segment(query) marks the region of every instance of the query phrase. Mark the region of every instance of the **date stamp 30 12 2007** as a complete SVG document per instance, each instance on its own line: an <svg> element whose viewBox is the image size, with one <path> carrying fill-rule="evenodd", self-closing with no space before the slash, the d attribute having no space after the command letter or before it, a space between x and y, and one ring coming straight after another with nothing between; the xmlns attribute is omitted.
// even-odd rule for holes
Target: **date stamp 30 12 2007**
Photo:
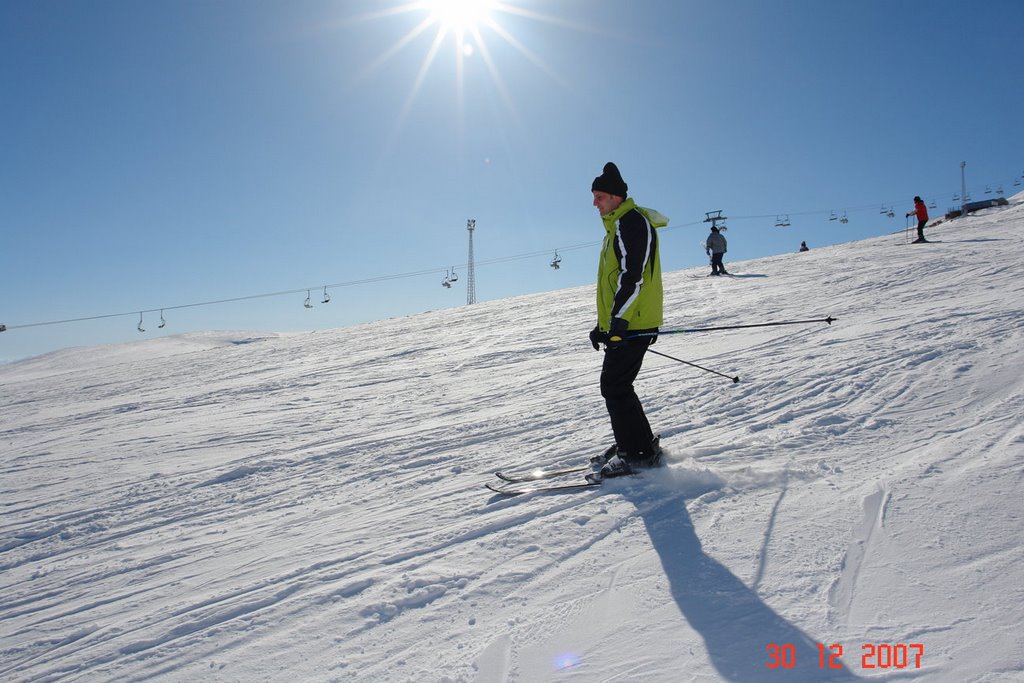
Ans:
<svg viewBox="0 0 1024 683"><path fill-rule="evenodd" d="M924 645L920 643L898 644L881 643L877 644L868 643L861 645L861 654L860 665L862 669L892 669L921 668L924 654ZM764 666L771 669L792 669L797 666L795 645L789 644L780 644L772 643L765 646L769 656ZM835 642L828 646L818 643L818 664L819 669L835 669L844 668L841 659L844 654L844 646Z"/></svg>

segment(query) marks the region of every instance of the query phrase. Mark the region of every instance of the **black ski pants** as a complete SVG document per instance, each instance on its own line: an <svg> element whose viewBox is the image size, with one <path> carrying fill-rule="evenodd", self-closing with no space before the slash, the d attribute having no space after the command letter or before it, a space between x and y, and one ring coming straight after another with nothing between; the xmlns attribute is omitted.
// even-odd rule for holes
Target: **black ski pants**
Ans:
<svg viewBox="0 0 1024 683"><path fill-rule="evenodd" d="M723 262L724 253L713 253L711 259L712 274L722 274L726 273Z"/></svg>
<svg viewBox="0 0 1024 683"><path fill-rule="evenodd" d="M927 222L927 219L923 220L919 220L917 228L917 236L919 240L924 241L925 239L924 232L924 228Z"/></svg>
<svg viewBox="0 0 1024 683"><path fill-rule="evenodd" d="M633 384L641 368L644 357L652 339L645 338L626 342L617 348L606 348L600 380L601 391L606 403L616 444L631 455L649 451L653 438L653 433L640 401L634 389Z"/></svg>

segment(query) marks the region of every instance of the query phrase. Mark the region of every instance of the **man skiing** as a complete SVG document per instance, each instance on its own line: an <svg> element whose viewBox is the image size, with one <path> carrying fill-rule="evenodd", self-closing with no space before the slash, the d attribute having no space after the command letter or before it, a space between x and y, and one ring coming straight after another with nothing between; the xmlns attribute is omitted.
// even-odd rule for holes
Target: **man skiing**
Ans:
<svg viewBox="0 0 1024 683"><path fill-rule="evenodd" d="M727 240L720 232L719 228L713 226L709 235L706 241L706 252L711 258L711 264L712 270L711 275L715 276L722 275L728 275L722 262L724 255L727 251Z"/></svg>
<svg viewBox="0 0 1024 683"><path fill-rule="evenodd" d="M605 352L600 379L601 393L605 400L616 443L596 462L603 462L600 477L614 477L633 473L639 468L656 466L661 460L660 438L655 438L633 384L639 372L648 346L654 342L663 318L661 269L656 229L668 224L668 219L654 210L639 207L627 195L627 186L614 163L608 162L592 184L593 204L599 211L606 233L601 249L596 290L598 323L589 335L595 351L604 343ZM630 338L639 333L655 333L651 336Z"/></svg>
<svg viewBox="0 0 1024 683"><path fill-rule="evenodd" d="M914 196L914 210L905 214L907 217L915 214L918 220L917 233L917 239L912 243L925 243L929 241L925 239L923 230L929 219L927 208L920 196Z"/></svg>

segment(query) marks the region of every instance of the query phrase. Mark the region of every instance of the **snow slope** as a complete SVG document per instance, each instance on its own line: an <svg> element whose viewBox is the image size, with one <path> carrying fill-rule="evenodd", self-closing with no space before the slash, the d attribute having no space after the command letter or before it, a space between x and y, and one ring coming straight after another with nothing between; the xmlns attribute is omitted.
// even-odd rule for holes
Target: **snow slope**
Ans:
<svg viewBox="0 0 1024 683"><path fill-rule="evenodd" d="M482 488L497 469L576 463L607 445L611 436L596 384L601 355L589 347L593 289L577 288L318 333L277 335L218 332L59 352L0 367L0 680L7 681L849 681L869 678L962 681L1024 681L1024 551L1021 547L1024 459L1024 210L1018 198L1010 207L929 228L934 245L905 245L904 234L729 265L737 278L706 278L703 269L666 274L667 327L685 327L836 316L838 322L663 337L653 349L740 377L740 384L650 355L637 386L669 455L668 467L581 492L502 498ZM842 645L841 669L826 668ZM775 652L792 668L770 668Z"/></svg>

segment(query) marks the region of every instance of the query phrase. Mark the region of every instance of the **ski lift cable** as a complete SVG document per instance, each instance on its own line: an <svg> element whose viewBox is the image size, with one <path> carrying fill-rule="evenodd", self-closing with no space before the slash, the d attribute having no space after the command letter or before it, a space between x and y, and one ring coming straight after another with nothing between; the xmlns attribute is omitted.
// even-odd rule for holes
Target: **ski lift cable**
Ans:
<svg viewBox="0 0 1024 683"><path fill-rule="evenodd" d="M113 313L100 314L53 320L6 325L6 330L20 329L99 320L136 315L140 313L152 313L235 303L300 294L322 286L307 287L201 301L175 305ZM446 272L444 269L434 268L356 279L327 284L321 287L326 290L393 280L405 279ZM550 248L521 254L476 261L477 266L498 264L550 255ZM591 241L558 247L559 252L568 252L600 245L602 241ZM689 223L665 227L660 230L665 231L672 227L679 228L698 225L702 222L699 220Z"/></svg>
<svg viewBox="0 0 1024 683"><path fill-rule="evenodd" d="M1 331L92 321L145 314L194 308L235 303L300 294L322 286L291 289L186 303L145 309L83 316L53 320L4 325ZM433 268L350 280L322 285L326 296L327 290L393 280L406 279L444 272L441 268ZM805 216L831 213L834 209L779 212L755 215L731 215L730 220L775 219L780 215L795 216ZM493 265L551 255L551 248L542 250L477 261L476 266ZM556 248L563 253L593 247L601 241L589 241ZM704 218L693 221L666 226L660 229L662 233L683 228L702 225ZM877 204L842 208L845 216L849 212L876 208ZM898 204L901 200L887 203Z"/></svg>
<svg viewBox="0 0 1024 683"><path fill-rule="evenodd" d="M307 293L316 287L301 287L293 289L208 300L189 303L113 313L98 314L53 320L5 325L4 331L11 330L101 320L136 315L140 313L152 313L235 303ZM444 272L441 268L435 268L344 281L323 285L324 290L354 286L392 280L405 279ZM549 255L551 250L545 249L526 253L477 261L478 266L491 265L529 259ZM557 247L563 253L592 247L601 244L600 240ZM666 226L660 229L663 233L675 229L700 225L704 220L698 219L688 223Z"/></svg>
<svg viewBox="0 0 1024 683"><path fill-rule="evenodd" d="M9 330L100 320L142 314L235 303L307 293L314 287L302 287L293 289L187 303L183 304L120 312L83 316L63 319L6 325L4 329ZM445 271L436 267L428 269L357 279L333 283L323 286L324 290L354 286L392 280L413 278ZM477 261L476 265L488 265L528 259L550 254L550 250L545 250L512 256ZM571 251L594 246L601 242L589 242L558 248L562 251Z"/></svg>

